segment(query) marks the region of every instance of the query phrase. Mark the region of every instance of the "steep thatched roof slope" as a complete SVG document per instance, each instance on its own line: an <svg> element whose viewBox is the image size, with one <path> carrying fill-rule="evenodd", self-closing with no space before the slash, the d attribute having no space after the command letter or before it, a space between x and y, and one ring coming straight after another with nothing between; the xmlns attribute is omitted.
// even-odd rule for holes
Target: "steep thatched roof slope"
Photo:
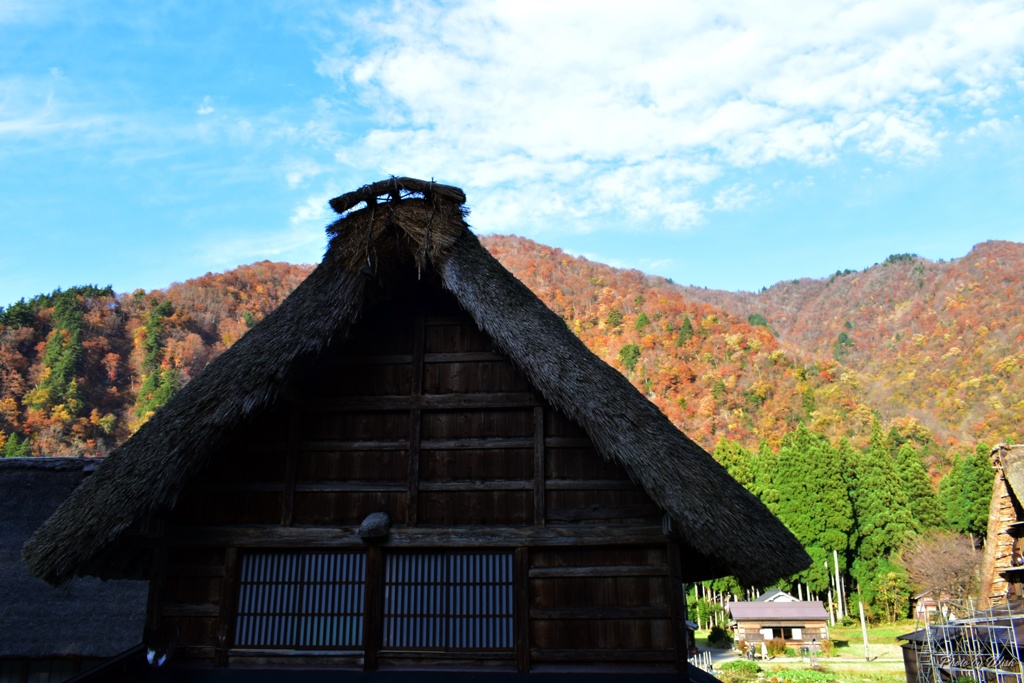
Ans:
<svg viewBox="0 0 1024 683"><path fill-rule="evenodd" d="M0 657L32 658L61 656L110 657L142 642L148 583L141 581L103 581L90 577L78 578L56 590L29 574L20 558L21 547L33 532L95 467L97 461L75 458L0 458L0 637Z"/></svg>
<svg viewBox="0 0 1024 683"><path fill-rule="evenodd" d="M748 583L763 585L805 568L810 562L799 543L758 500L739 485L708 454L678 430L620 374L592 354L544 304L485 251L465 224L461 190L408 179L391 179L332 200L335 210L346 211L365 201L366 207L348 214L327 229L334 236L322 263L277 309L214 362L159 411L90 478L25 545L24 557L32 572L55 584L81 572L107 572L104 555L139 521L175 507L189 482L201 473L231 430L289 389L300 365L345 334L390 272L410 264L433 273L548 401L583 426L603 456L620 464L670 516L688 545L712 564Z"/></svg>

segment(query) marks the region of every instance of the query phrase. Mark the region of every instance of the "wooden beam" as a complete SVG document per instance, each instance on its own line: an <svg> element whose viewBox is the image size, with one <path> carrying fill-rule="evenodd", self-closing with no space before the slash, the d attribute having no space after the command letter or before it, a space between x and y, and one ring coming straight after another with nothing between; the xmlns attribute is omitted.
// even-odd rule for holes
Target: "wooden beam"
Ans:
<svg viewBox="0 0 1024 683"><path fill-rule="evenodd" d="M665 566L637 565L629 565L625 566L601 566L579 567L545 567L531 568L529 578L565 578L588 577L596 578L607 577L656 576L669 576L669 568Z"/></svg>
<svg viewBox="0 0 1024 683"><path fill-rule="evenodd" d="M409 486L404 483L360 481L342 482L323 481L296 484L295 490L299 492L405 492Z"/></svg>
<svg viewBox="0 0 1024 683"><path fill-rule="evenodd" d="M529 614L529 549L525 547L517 547L514 552L514 629L516 662L518 673L528 673L530 669Z"/></svg>
<svg viewBox="0 0 1024 683"><path fill-rule="evenodd" d="M484 408L530 408L543 404L537 397L529 393L462 393L458 394L430 394L403 396L362 396L321 399L304 406L307 411L322 412L378 410L408 410L415 408L438 410L450 410Z"/></svg>
<svg viewBox="0 0 1024 683"><path fill-rule="evenodd" d="M364 658L364 670L375 670L377 666L377 656L382 644L384 592L383 587L384 578L383 553L379 547L369 547L367 551L366 580L366 587L364 597L364 625L363 636Z"/></svg>
<svg viewBox="0 0 1024 683"><path fill-rule="evenodd" d="M287 452L285 465L284 486L282 498L282 504L281 525L286 526L292 526L294 510L294 498L297 475L301 426L301 412L299 404L292 404L289 419Z"/></svg>
<svg viewBox="0 0 1024 683"><path fill-rule="evenodd" d="M677 671L689 678L689 638L686 623L686 597L683 590L681 549L678 543L669 540L667 550L669 566L669 590L674 650L674 656L673 660Z"/></svg>
<svg viewBox="0 0 1024 683"><path fill-rule="evenodd" d="M550 521L569 522L574 522L586 520L611 519L639 519L648 518L655 514L660 514L658 508L653 504L646 505L603 506L593 505L587 508L579 509L574 508L551 510L547 511L547 516Z"/></svg>
<svg viewBox="0 0 1024 683"><path fill-rule="evenodd" d="M426 482L419 484L420 491L499 491L530 490L534 488L534 482L527 480L489 480L485 481Z"/></svg>
<svg viewBox="0 0 1024 683"><path fill-rule="evenodd" d="M162 610L163 617L199 617L214 618L219 617L221 610L221 606L214 604L182 604L164 603Z"/></svg>
<svg viewBox="0 0 1024 683"><path fill-rule="evenodd" d="M549 437L545 439L545 445L550 448L590 448L596 450L592 441L586 437Z"/></svg>
<svg viewBox="0 0 1024 683"><path fill-rule="evenodd" d="M459 547L577 546L588 546L613 544L646 545L665 543L661 525L637 525L611 526L594 524L577 526L549 525L544 527L524 526L423 527L419 528L393 527L384 546L404 548ZM173 545L235 545L239 547L320 548L341 548L366 547L358 535L358 527L266 526L240 526L178 527L170 530L166 536L166 542Z"/></svg>
<svg viewBox="0 0 1024 683"><path fill-rule="evenodd" d="M422 444L422 408L414 404L410 409L409 426L407 496L406 501L407 505L406 518L408 526L416 526L418 522L418 495L420 487L420 464ZM425 369L424 362L426 335L425 326L426 322L425 315L421 304L414 321L413 348L413 372L411 392L413 397L421 398L423 394Z"/></svg>
<svg viewBox="0 0 1024 683"><path fill-rule="evenodd" d="M546 451L544 429L544 410L542 406L534 407L534 452L533 465L534 469L533 488L534 510L534 525L544 526L546 522L546 493L545 488L546 468L545 455Z"/></svg>
<svg viewBox="0 0 1024 683"><path fill-rule="evenodd" d="M635 490L640 488L630 480L579 480L553 479L547 480L545 485L548 490Z"/></svg>
<svg viewBox="0 0 1024 683"><path fill-rule="evenodd" d="M547 661L558 662L620 662L624 664L639 662L661 662L672 663L672 650L642 649L597 649L593 650L561 649L531 649L531 659L535 662L543 662Z"/></svg>
<svg viewBox="0 0 1024 683"><path fill-rule="evenodd" d="M226 667L228 663L228 653L233 641L233 627L237 601L238 557L237 548L228 546L225 550L225 555L221 585L217 632L217 641L214 658L214 667Z"/></svg>
<svg viewBox="0 0 1024 683"><path fill-rule="evenodd" d="M149 580L149 588L147 600L147 611L144 628L143 641L147 642L157 631L162 623L161 611L166 581L169 551L167 547L157 539L151 539L160 544L153 549L153 557Z"/></svg>
<svg viewBox="0 0 1024 683"><path fill-rule="evenodd" d="M407 494L407 509L406 514L407 524L414 527L418 522L418 496L421 486L420 482L421 434L422 413L420 409L414 408L410 413L410 423L408 447L408 478L405 486Z"/></svg>
<svg viewBox="0 0 1024 683"><path fill-rule="evenodd" d="M666 619L671 616L669 606L609 606L607 607L572 607L538 608L530 609L529 613L530 619L567 620L590 619Z"/></svg>
<svg viewBox="0 0 1024 683"><path fill-rule="evenodd" d="M329 440L301 441L299 445L301 451L381 451L386 450L403 451L408 449L410 442L406 439L388 441L351 441Z"/></svg>

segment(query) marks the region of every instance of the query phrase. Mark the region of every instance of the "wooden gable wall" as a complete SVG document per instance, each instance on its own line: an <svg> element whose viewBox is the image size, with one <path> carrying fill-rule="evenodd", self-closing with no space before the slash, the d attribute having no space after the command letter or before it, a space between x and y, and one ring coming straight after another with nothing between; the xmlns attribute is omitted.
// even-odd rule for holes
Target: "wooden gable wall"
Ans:
<svg viewBox="0 0 1024 683"><path fill-rule="evenodd" d="M259 419L237 433L214 468L167 523L164 548L151 601L150 630L177 631L182 659L218 664L296 662L296 656L330 664L371 668L408 663L475 663L524 670L587 664L680 667L685 651L678 549L662 535L660 510L620 467L602 459L585 433L546 402L451 297L432 287L371 307L351 337L312 363L299 387ZM505 553L514 567L514 646L499 652L398 651L381 642L381 590L372 584L392 555L404 552L449 552L453 549ZM297 548L345 550L365 553L366 590L361 647L333 649L241 648L235 633L240 559L248 553ZM386 512L394 523L386 543L364 543L355 531L374 512Z"/></svg>

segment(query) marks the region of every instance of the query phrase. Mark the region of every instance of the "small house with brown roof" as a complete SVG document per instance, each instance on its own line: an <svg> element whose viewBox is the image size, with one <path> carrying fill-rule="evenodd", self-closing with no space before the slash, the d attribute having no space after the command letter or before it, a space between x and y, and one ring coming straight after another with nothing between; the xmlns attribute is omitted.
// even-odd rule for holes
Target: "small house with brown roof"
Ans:
<svg viewBox="0 0 1024 683"><path fill-rule="evenodd" d="M167 654L162 681L257 669L288 669L291 677L325 668L358 681L357 672L437 670L553 674L615 672L636 675L687 670L684 583L732 574L748 585L767 585L811 563L798 541L770 512L615 370L594 356L552 311L487 253L465 223L464 195L458 188L394 177L331 201L341 217L328 228L330 244L322 263L285 301L180 391L89 477L25 545L23 556L30 572L57 586L77 575L151 580L145 637L157 661Z"/></svg>
<svg viewBox="0 0 1024 683"><path fill-rule="evenodd" d="M807 601L777 599L773 600L727 603L735 633L735 640L755 643L782 638L790 645L799 645L828 639L828 614L821 601Z"/></svg>

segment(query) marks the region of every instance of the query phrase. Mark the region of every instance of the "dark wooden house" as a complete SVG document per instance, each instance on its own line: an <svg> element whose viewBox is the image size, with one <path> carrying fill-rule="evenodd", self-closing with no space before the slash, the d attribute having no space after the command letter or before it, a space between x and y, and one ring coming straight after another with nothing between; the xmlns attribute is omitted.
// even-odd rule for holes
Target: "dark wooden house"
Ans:
<svg viewBox="0 0 1024 683"><path fill-rule="evenodd" d="M615 371L593 355L551 311L486 252L466 226L461 189L393 178L331 201L342 217L328 228L332 240L322 263L284 303L184 388L88 479L24 547L29 570L56 585L78 574L151 579L146 636L154 648L168 648L171 671L289 667L365 670L461 669L516 672L684 670L687 650L683 582L734 574L747 584L768 584L810 564L801 546L773 515Z"/></svg>

